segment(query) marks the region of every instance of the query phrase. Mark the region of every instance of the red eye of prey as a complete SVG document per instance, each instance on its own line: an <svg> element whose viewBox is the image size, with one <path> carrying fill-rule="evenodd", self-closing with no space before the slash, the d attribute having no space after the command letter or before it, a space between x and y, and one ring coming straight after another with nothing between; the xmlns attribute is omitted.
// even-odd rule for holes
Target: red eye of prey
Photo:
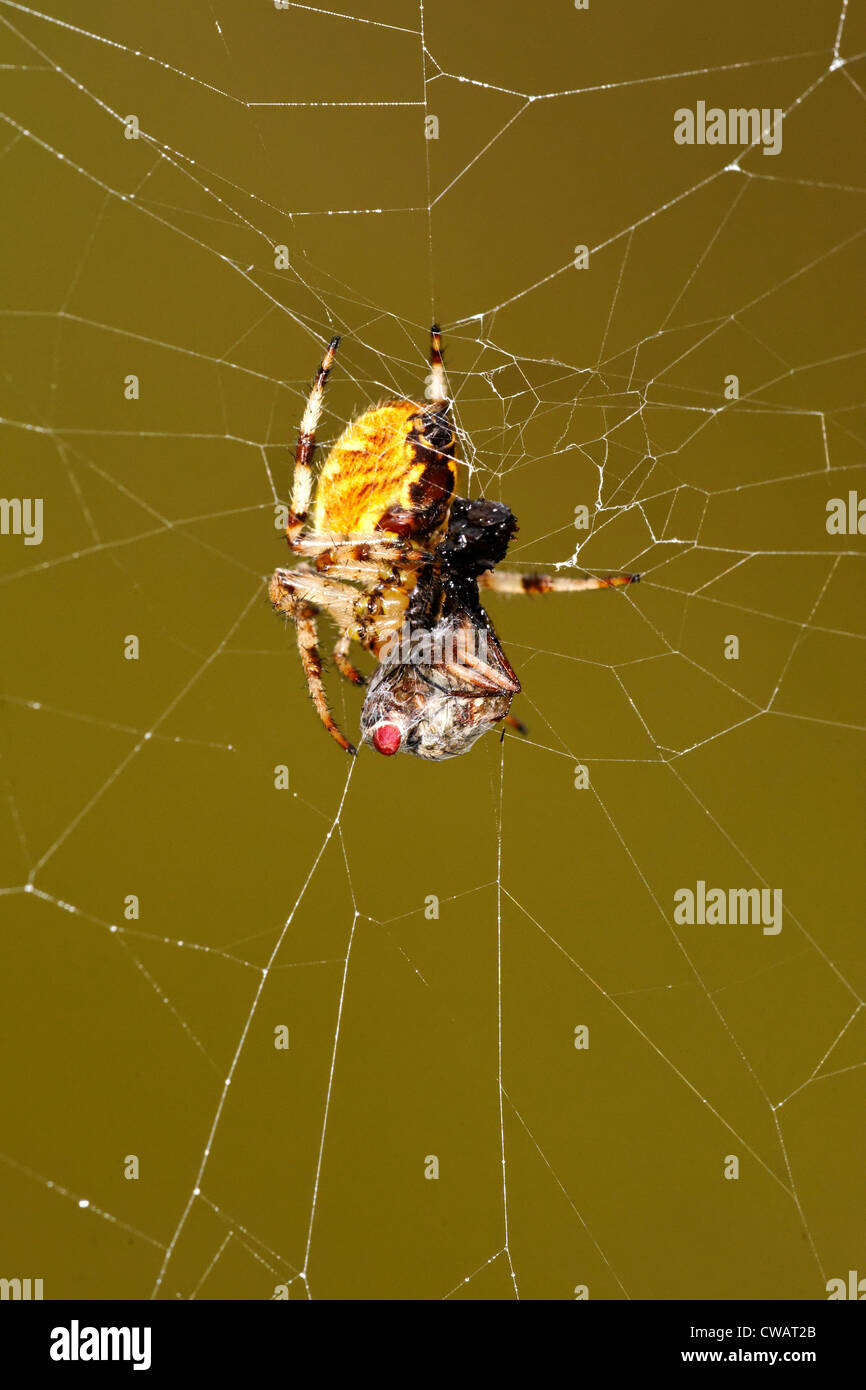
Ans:
<svg viewBox="0 0 866 1390"><path fill-rule="evenodd" d="M401 740L401 731L395 724L383 723L375 728L372 738L373 745L379 753L388 756L395 754L399 751Z"/></svg>

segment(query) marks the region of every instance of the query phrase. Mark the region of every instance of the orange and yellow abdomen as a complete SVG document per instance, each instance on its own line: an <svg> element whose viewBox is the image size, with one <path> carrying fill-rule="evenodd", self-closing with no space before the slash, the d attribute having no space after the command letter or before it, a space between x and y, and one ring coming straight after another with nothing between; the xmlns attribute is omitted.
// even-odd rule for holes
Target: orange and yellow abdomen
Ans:
<svg viewBox="0 0 866 1390"><path fill-rule="evenodd" d="M456 485L458 465L453 455L455 440L451 423L428 406L398 400L364 413L344 430L331 451L318 477L312 527L319 534L341 536L366 535L397 536L426 543L444 531Z"/></svg>

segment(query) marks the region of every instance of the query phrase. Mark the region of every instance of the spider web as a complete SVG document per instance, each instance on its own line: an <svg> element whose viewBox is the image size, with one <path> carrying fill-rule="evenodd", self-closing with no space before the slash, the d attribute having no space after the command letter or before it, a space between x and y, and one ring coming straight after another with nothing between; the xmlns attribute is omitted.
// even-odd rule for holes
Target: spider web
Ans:
<svg viewBox="0 0 866 1390"><path fill-rule="evenodd" d="M862 1266L852 1121L865 1066L860 946L855 926L862 620L859 536L827 534L826 502L863 486L862 346L851 296L862 257L864 181L854 156L866 100L863 21L846 3L734 5L691 32L686 7L581 12L368 0L350 13L296 3L36 7L0 0L8 259L2 411L8 496L44 498L42 544L4 534L5 1018L9 1068L2 1160L10 1207L2 1275L44 1277L47 1296L516 1298L824 1297L826 1280ZM321 426L322 452L355 410L422 389L431 316L440 317L468 492L507 500L522 523L506 568L643 575L638 589L546 599L489 597L487 605L525 689L514 709L530 728L446 765L337 755L310 709L291 635L269 613L263 580L286 557L277 529L290 486L291 444L323 340L344 335ZM784 149L675 146L674 110L696 103L784 110ZM782 927L677 925L673 893L696 883L783 891ZM361 701L329 674L336 716L352 738Z"/></svg>

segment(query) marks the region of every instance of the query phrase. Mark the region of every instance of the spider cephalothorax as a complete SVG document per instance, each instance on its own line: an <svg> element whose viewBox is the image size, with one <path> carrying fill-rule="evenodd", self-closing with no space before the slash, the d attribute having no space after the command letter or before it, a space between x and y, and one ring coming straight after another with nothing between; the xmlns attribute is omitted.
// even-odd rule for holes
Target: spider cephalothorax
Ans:
<svg viewBox="0 0 866 1390"><path fill-rule="evenodd" d="M512 512L500 502L455 497L458 467L437 327L431 330L431 402L424 404L399 399L365 412L343 430L320 471L313 501L312 458L324 387L340 339L330 342L310 395L299 435L287 538L291 550L314 561L274 573L269 590L272 604L294 620L307 683L322 722L342 748L356 752L334 721L326 702L315 619L324 610L339 629L333 657L342 674L358 685L366 681L348 659L353 639L380 661L371 680L361 717L362 737L384 755L404 751L433 761L456 756L506 717L519 682L479 601L479 587L506 592L574 591L626 585L637 576L580 578L494 574L518 526ZM311 530L305 530L312 499Z"/></svg>

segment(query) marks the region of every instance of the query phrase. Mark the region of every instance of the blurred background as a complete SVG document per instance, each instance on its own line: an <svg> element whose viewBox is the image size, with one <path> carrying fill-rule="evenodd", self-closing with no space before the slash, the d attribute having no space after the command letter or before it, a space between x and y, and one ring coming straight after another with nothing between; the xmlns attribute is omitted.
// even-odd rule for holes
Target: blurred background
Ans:
<svg viewBox="0 0 866 1390"><path fill-rule="evenodd" d="M866 1025L862 1006L862 536L827 533L827 502L865 487L861 284L865 17L833 0L734 0L719 11L677 3L553 5L353 0L350 12L266 0L120 6L97 0L26 7L2 0L3 495L42 502L42 543L28 544L11 505L0 541L3 611L2 1109L0 1276L43 1278L45 1298L353 1298L826 1298L826 1281L865 1267L856 1117L862 1113ZM506 567L580 574L640 570L640 587L572 596L488 598L489 613L524 687L512 710L529 728L442 764L341 754L311 708L292 633L268 606L266 578L288 558L279 527L302 405L327 338L344 335L321 425L322 456L347 419L377 400L423 393L431 316L441 321L468 494L502 498L521 522ZM782 152L674 142L675 112L698 105L784 111ZM698 885L782 890L783 930L674 923L674 893ZM328 672L337 720L356 739L362 696Z"/></svg>

